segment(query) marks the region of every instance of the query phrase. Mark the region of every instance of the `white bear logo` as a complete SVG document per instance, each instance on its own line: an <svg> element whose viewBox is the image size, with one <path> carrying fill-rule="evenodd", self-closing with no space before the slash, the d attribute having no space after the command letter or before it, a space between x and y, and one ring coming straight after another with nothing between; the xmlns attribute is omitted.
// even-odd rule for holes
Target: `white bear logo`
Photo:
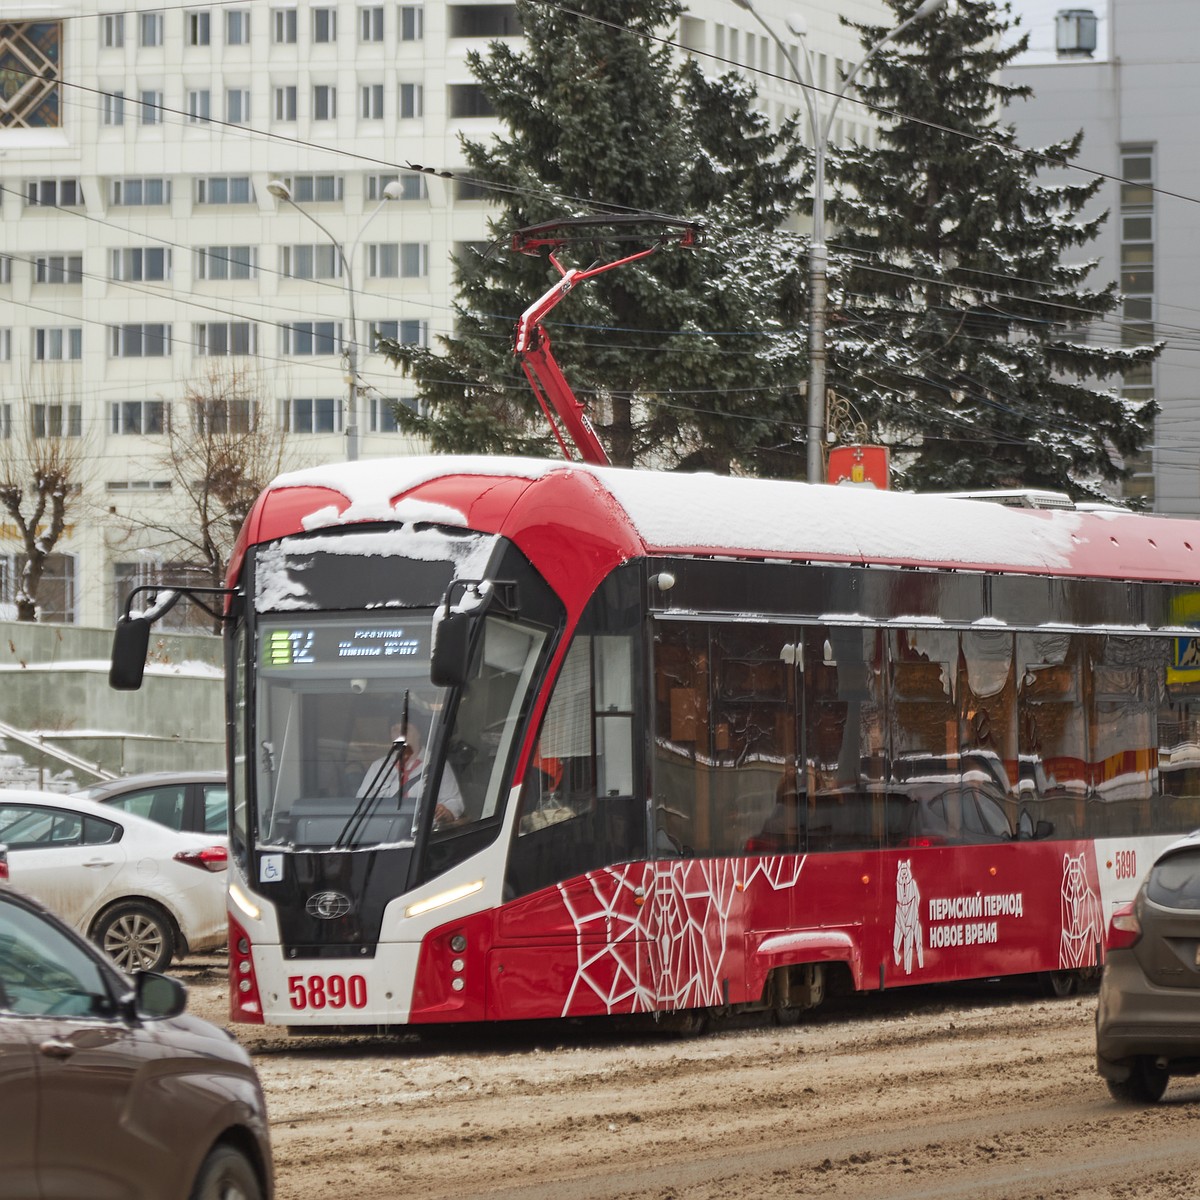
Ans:
<svg viewBox="0 0 1200 1200"><path fill-rule="evenodd" d="M1085 853L1074 857L1064 854L1061 896L1062 930L1060 945L1060 968L1066 969L1089 967L1097 965L1097 946L1103 936L1102 907L1088 880Z"/></svg>
<svg viewBox="0 0 1200 1200"><path fill-rule="evenodd" d="M914 950L918 967L923 967L923 933L920 917L920 893L911 871L911 860L902 860L898 862L896 882L896 907L893 948L895 965L900 965L902 958L905 975L911 974Z"/></svg>

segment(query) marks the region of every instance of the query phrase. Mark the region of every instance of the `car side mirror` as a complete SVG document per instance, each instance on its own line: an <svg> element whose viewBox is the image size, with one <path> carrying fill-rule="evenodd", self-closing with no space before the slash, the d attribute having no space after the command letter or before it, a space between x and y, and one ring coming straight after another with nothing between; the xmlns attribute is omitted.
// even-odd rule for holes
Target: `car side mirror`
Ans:
<svg viewBox="0 0 1200 1200"><path fill-rule="evenodd" d="M436 625L431 655L430 672L431 682L438 687L449 687L460 686L467 681L472 617L471 613L449 609L442 614Z"/></svg>
<svg viewBox="0 0 1200 1200"><path fill-rule="evenodd" d="M150 637L151 619L144 617L123 616L119 620L115 629L109 678L110 687L117 690L138 690L142 684Z"/></svg>
<svg viewBox="0 0 1200 1200"><path fill-rule="evenodd" d="M156 973L140 972L134 976L134 1007L138 1017L148 1019L165 1019L180 1015L186 1009L187 995L186 987L176 978Z"/></svg>

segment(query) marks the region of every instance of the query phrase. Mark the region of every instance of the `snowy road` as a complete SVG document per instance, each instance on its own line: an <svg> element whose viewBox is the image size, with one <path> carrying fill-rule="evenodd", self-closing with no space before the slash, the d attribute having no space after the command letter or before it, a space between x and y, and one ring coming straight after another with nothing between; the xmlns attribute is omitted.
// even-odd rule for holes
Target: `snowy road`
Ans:
<svg viewBox="0 0 1200 1200"><path fill-rule="evenodd" d="M706 1200L798 1196L909 1200L941 1198L1116 1200L1191 1200L1198 1194L1200 1081L1175 1081L1161 1106L1129 1109L1112 1102L1092 1066L1093 995L1057 1001L1032 998L1027 991L978 987L859 997L835 1003L797 1027L729 1026L699 1039L637 1038L576 1029L504 1030L442 1036L431 1042L354 1039L311 1042L240 1030L239 1037L254 1051L271 1110L280 1200L317 1197L543 1200ZM190 971L194 1011L220 1021L224 1010L223 986L217 969Z"/></svg>

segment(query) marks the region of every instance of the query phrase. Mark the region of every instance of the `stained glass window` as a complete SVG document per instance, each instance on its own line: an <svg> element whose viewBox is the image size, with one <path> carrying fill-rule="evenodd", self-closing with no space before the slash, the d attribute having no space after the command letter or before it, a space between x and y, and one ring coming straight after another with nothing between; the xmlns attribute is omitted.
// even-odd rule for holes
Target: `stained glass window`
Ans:
<svg viewBox="0 0 1200 1200"><path fill-rule="evenodd" d="M57 127L61 125L60 66L63 23L56 21L19 22L0 21L0 128Z"/></svg>

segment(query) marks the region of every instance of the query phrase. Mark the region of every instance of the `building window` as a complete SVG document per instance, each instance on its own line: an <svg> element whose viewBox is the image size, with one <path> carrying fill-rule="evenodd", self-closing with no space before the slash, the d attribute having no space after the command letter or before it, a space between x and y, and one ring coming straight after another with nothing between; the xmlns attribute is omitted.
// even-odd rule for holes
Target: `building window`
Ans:
<svg viewBox="0 0 1200 1200"><path fill-rule="evenodd" d="M318 398L295 398L284 402L285 429L292 433L315 434L340 432L342 427L342 400L331 397Z"/></svg>
<svg viewBox="0 0 1200 1200"><path fill-rule="evenodd" d="M31 405L31 419L33 436L39 438L81 437L82 432L81 403L36 403Z"/></svg>
<svg viewBox="0 0 1200 1200"><path fill-rule="evenodd" d="M36 328L32 330L32 356L35 361L76 361L82 358L82 327L52 327L50 328Z"/></svg>
<svg viewBox="0 0 1200 1200"><path fill-rule="evenodd" d="M208 122L211 117L211 92L206 89L188 90L187 97L187 107L188 119L190 123L201 123Z"/></svg>
<svg viewBox="0 0 1200 1200"><path fill-rule="evenodd" d="M251 433L255 427L255 410L253 402L247 399L207 399L194 401L191 406L192 422L197 433L202 436L230 433Z"/></svg>
<svg viewBox="0 0 1200 1200"><path fill-rule="evenodd" d="M410 319L372 322L371 350L377 349L379 340L386 338L404 345L429 346L429 322L425 319Z"/></svg>
<svg viewBox="0 0 1200 1200"><path fill-rule="evenodd" d="M129 400L110 403L110 433L114 435L144 435L161 434L165 432L165 420L166 408L164 400Z"/></svg>
<svg viewBox="0 0 1200 1200"><path fill-rule="evenodd" d="M429 272L429 243L400 243L400 278L418 278L427 276Z"/></svg>
<svg viewBox="0 0 1200 1200"><path fill-rule="evenodd" d="M171 327L167 324L123 324L109 327L110 337L110 358L167 357L170 353Z"/></svg>
<svg viewBox="0 0 1200 1200"><path fill-rule="evenodd" d="M393 398L371 395L370 400L370 412L369 416L370 432L375 433L394 433L399 432L395 411L397 401Z"/></svg>
<svg viewBox="0 0 1200 1200"><path fill-rule="evenodd" d="M359 9L359 41L365 43L384 42L384 9L380 7L364 7Z"/></svg>
<svg viewBox="0 0 1200 1200"><path fill-rule="evenodd" d="M248 45L250 41L250 12L245 10L227 10L225 14L225 41L228 46Z"/></svg>
<svg viewBox="0 0 1200 1200"><path fill-rule="evenodd" d="M145 48L159 47L163 45L164 35L164 16L162 12L147 12L139 14L139 38L141 46Z"/></svg>
<svg viewBox="0 0 1200 1200"><path fill-rule="evenodd" d="M340 323L323 321L321 322L298 322L282 326L282 353L295 356L334 355L342 350L342 341Z"/></svg>
<svg viewBox="0 0 1200 1200"><path fill-rule="evenodd" d="M110 278L119 281L168 281L171 277L171 252L170 248L150 247L146 248L115 248L110 251Z"/></svg>
<svg viewBox="0 0 1200 1200"><path fill-rule="evenodd" d="M331 120L336 118L336 88L332 85L315 85L313 89L313 108L312 115L314 120Z"/></svg>
<svg viewBox="0 0 1200 1200"><path fill-rule="evenodd" d="M514 4L473 4L467 5L455 4L448 6L449 34L450 38L491 38L522 35L522 26Z"/></svg>
<svg viewBox="0 0 1200 1200"><path fill-rule="evenodd" d="M0 439L9 439L12 435L12 405L6 402L0 405Z"/></svg>
<svg viewBox="0 0 1200 1200"><path fill-rule="evenodd" d="M488 199L488 188L484 185L470 179L456 179L454 189L455 200L461 202L482 201Z"/></svg>
<svg viewBox="0 0 1200 1200"><path fill-rule="evenodd" d="M231 124L247 124L250 119L250 89L235 88L226 90L225 105L226 121Z"/></svg>
<svg viewBox="0 0 1200 1200"><path fill-rule="evenodd" d="M448 86L448 115L455 119L490 117L495 115L495 109L479 83L453 84Z"/></svg>
<svg viewBox="0 0 1200 1200"><path fill-rule="evenodd" d="M297 118L297 88L293 84L274 88L274 120L279 121L294 122Z"/></svg>
<svg viewBox="0 0 1200 1200"><path fill-rule="evenodd" d="M11 328L0 328L0 361L7 362L11 361L12 353L12 332ZM2 436L8 436L7 431Z"/></svg>
<svg viewBox="0 0 1200 1200"><path fill-rule="evenodd" d="M1154 188L1155 174L1155 148L1149 144L1122 147L1120 162L1121 183L1120 190L1120 285L1123 295L1121 333L1122 344L1131 347L1151 343L1155 338L1154 314L1156 273ZM1143 500L1152 505L1156 496L1152 453L1144 451L1125 463L1133 475L1123 483L1123 496ZM1154 367L1151 362L1133 364L1123 373L1121 395L1139 403L1153 401L1155 393Z"/></svg>
<svg viewBox="0 0 1200 1200"><path fill-rule="evenodd" d="M104 48L120 48L124 46L125 23L125 13L114 13L101 15L101 43Z"/></svg>
<svg viewBox="0 0 1200 1200"><path fill-rule="evenodd" d="M312 13L313 21L313 42L320 44L332 43L336 41L336 9L323 7L313 9Z"/></svg>
<svg viewBox="0 0 1200 1200"><path fill-rule="evenodd" d="M360 92L360 115L362 119L375 120L382 119L384 114L384 89L382 84L362 85Z"/></svg>
<svg viewBox="0 0 1200 1200"><path fill-rule="evenodd" d="M399 117L406 119L419 118L423 116L423 85L411 83L400 83L399 88Z"/></svg>
<svg viewBox="0 0 1200 1200"><path fill-rule="evenodd" d="M257 350L257 325L248 322L200 323L195 328L195 353L200 356L253 355Z"/></svg>
<svg viewBox="0 0 1200 1200"><path fill-rule="evenodd" d="M34 283L39 284L80 284L82 280L82 255L71 255L50 254L36 256L34 260Z"/></svg>
<svg viewBox="0 0 1200 1200"><path fill-rule="evenodd" d="M257 246L208 246L195 249L195 277L199 280L247 280L257 277Z"/></svg>
<svg viewBox="0 0 1200 1200"><path fill-rule="evenodd" d="M185 41L190 46L209 46L211 39L211 19L209 11L193 11L185 14Z"/></svg>
<svg viewBox="0 0 1200 1200"><path fill-rule="evenodd" d="M337 202L342 200L344 184L343 177L336 175L302 175L292 176L285 179L294 200L299 203L312 202Z"/></svg>
<svg viewBox="0 0 1200 1200"><path fill-rule="evenodd" d="M112 205L117 206L150 206L169 204L171 197L171 185L169 179L159 178L129 178L113 180L111 187Z"/></svg>
<svg viewBox="0 0 1200 1200"><path fill-rule="evenodd" d="M417 5L401 5L400 10L400 34L401 40L406 42L423 40L424 35L424 13L423 6Z"/></svg>
<svg viewBox="0 0 1200 1200"><path fill-rule="evenodd" d="M428 200L428 191L426 177L423 173L414 171L404 171L397 174L371 174L366 177L366 192L368 201L376 201L384 198L384 191L390 184L399 182L400 192L398 199L406 201Z"/></svg>
<svg viewBox="0 0 1200 1200"><path fill-rule="evenodd" d="M399 244L394 243L389 244L369 244L367 249L368 278L399 278L400 250Z"/></svg>
<svg viewBox="0 0 1200 1200"><path fill-rule="evenodd" d="M216 176L196 179L196 204L247 204L253 202L254 196L250 176Z"/></svg>
<svg viewBox="0 0 1200 1200"><path fill-rule="evenodd" d="M142 90L139 99L140 104L139 117L141 125L154 125L162 123L163 94L160 90Z"/></svg>
<svg viewBox="0 0 1200 1200"><path fill-rule="evenodd" d="M42 577L36 600L37 618L39 622L72 624L77 620L75 574L75 557L67 554L51 554L44 560ZM18 553L0 554L0 603L10 607L16 605L19 586L26 566L26 556ZM189 605L177 605L176 607L196 607Z"/></svg>
<svg viewBox="0 0 1200 1200"><path fill-rule="evenodd" d="M120 92L102 93L102 123L108 126L119 126L123 124L124 116L124 94Z"/></svg>
<svg viewBox="0 0 1200 1200"><path fill-rule="evenodd" d="M163 590L212 585L212 579L207 569L198 565L181 562L166 562L146 556L130 562L113 563L113 586L114 620L124 615L126 599L133 590L139 587L155 587ZM195 604L180 603L155 620L163 629L212 633L212 619ZM106 485L110 492L170 491L170 479L148 480L140 479L132 481L111 481Z"/></svg>
<svg viewBox="0 0 1200 1200"><path fill-rule="evenodd" d="M11 274L12 260L11 256L0 255L0 284L7 284L11 283Z"/></svg>
<svg viewBox="0 0 1200 1200"><path fill-rule="evenodd" d="M0 20L0 101L0 129L23 128L56 128L61 126L61 108L60 83L63 55L63 20L23 21ZM0 16L9 16L5 10Z"/></svg>
<svg viewBox="0 0 1200 1200"><path fill-rule="evenodd" d="M71 178L61 179L39 179L26 181L26 206L31 207L77 207L83 204L79 180Z"/></svg>
<svg viewBox="0 0 1200 1200"><path fill-rule="evenodd" d="M341 258L338 249L330 243L280 246L280 273L287 277L301 279L333 279L342 277Z"/></svg>
<svg viewBox="0 0 1200 1200"><path fill-rule="evenodd" d="M293 8L279 9L272 11L272 39L277 44L295 44L297 40L297 11Z"/></svg>

